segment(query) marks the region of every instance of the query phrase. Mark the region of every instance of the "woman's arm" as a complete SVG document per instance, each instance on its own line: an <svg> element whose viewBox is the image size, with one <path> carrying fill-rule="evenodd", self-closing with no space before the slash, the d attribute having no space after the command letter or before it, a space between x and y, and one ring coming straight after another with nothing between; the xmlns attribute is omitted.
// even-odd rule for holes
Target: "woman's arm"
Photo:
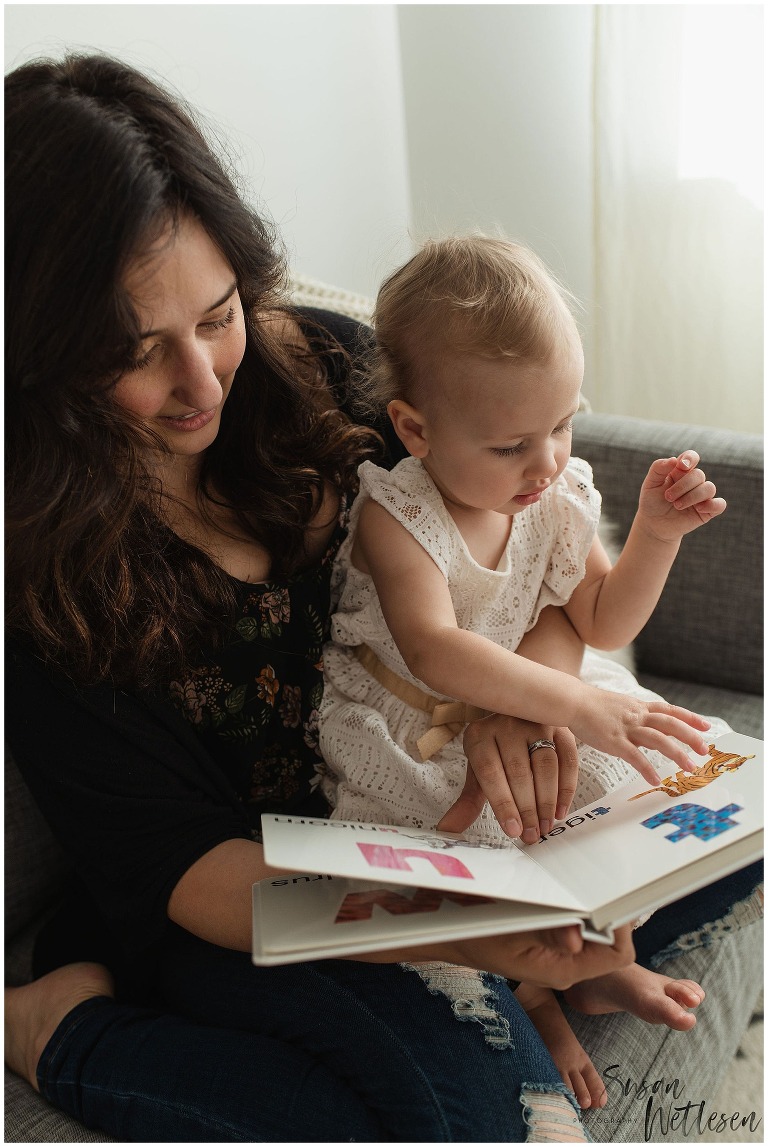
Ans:
<svg viewBox="0 0 768 1147"><path fill-rule="evenodd" d="M167 903L179 879L204 855L230 839L249 846L250 829L245 811L220 770L216 768L192 727L168 706L143 701L105 686L79 687L51 672L23 646L10 642L6 664L6 738L21 773L56 838L92 900L92 909L114 933L129 959L158 942L168 927Z"/></svg>
<svg viewBox="0 0 768 1147"><path fill-rule="evenodd" d="M15 757L57 839L74 864L106 922L115 930L129 956L159 941L169 918L210 942L249 951L251 943L251 884L270 875L261 846L249 839L247 825L234 797L229 802L225 783L204 767L205 754L193 731L164 718L126 694L102 688L77 689L63 679L54 679L35 657L12 647L8 657L6 729ZM376 961L441 959L561 987L631 962L631 943L595 951L583 944L574 928L552 932L411 949L367 957Z"/></svg>
<svg viewBox="0 0 768 1147"><path fill-rule="evenodd" d="M535 931L440 944L424 945L353 957L365 962L384 963L406 962L413 963L440 961L497 973L506 977L563 990L576 982L615 970L631 963L634 955L630 928L618 929L612 946L584 942L576 926L566 928ZM172 893L169 905L169 916L178 924L211 943L246 951L251 950L251 884L272 874L264 863L262 847L252 842L231 840L222 844L198 860L184 875Z"/></svg>
<svg viewBox="0 0 768 1147"><path fill-rule="evenodd" d="M262 845L250 840L232 838L221 843L194 862L174 887L168 903L168 916L175 923L210 943L242 951L250 951L252 944L252 885L260 880L285 874L266 865Z"/></svg>

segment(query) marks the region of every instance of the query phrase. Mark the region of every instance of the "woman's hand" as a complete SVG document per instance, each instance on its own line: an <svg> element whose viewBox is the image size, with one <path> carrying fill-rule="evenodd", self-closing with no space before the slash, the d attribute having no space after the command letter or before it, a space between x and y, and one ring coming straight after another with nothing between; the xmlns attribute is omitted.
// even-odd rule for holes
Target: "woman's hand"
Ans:
<svg viewBox="0 0 768 1147"><path fill-rule="evenodd" d="M413 964L435 962L442 962L489 972L533 985L565 991L574 984L624 968L633 962L635 955L630 924L616 930L613 943L609 945L583 940L577 925L567 927L529 931L498 936L476 938L447 943L428 944L379 953L356 954L352 959L364 962L383 963L404 962Z"/></svg>
<svg viewBox="0 0 768 1147"><path fill-rule="evenodd" d="M551 829L553 821L566 816L575 792L578 770L578 762L575 738L569 729L555 729L508 716L492 715L468 724L463 743L467 759L467 775L462 793L437 825L439 831L461 832L476 820L487 800L505 833L512 838L522 836L524 843L534 843ZM554 740L556 748L540 747L530 756L527 747L540 739Z"/></svg>
<svg viewBox="0 0 768 1147"><path fill-rule="evenodd" d="M460 941L450 946L449 962L480 969L530 984L562 991L583 980L606 974L627 966L633 962L635 954L631 937L632 929L630 925L617 929L611 945L584 940L576 925L566 927Z"/></svg>

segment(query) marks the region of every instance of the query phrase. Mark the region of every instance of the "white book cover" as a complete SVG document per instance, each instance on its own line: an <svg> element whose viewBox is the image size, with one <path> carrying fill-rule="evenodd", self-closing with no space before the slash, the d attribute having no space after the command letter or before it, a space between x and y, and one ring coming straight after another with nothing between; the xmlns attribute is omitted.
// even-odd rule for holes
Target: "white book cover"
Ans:
<svg viewBox="0 0 768 1147"><path fill-rule="evenodd" d="M407 944L579 923L585 935L611 942L612 928L729 873L762 856L763 794L763 744L741 734L726 734L712 743L709 755L698 758L695 774L672 771L654 788L641 778L559 821L548 835L530 847L511 841L483 847L462 836L402 827L265 814L262 819L265 857L269 865L292 874L254 884L254 962L275 963L396 947Z"/></svg>

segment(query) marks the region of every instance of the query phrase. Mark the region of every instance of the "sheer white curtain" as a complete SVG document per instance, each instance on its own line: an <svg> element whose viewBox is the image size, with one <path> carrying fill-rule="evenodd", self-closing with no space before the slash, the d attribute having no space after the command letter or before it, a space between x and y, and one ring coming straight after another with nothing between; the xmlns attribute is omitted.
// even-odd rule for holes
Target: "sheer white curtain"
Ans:
<svg viewBox="0 0 768 1147"><path fill-rule="evenodd" d="M584 386L595 410L756 431L762 430L763 363L762 54L762 5L622 5L595 7L595 288L593 369Z"/></svg>

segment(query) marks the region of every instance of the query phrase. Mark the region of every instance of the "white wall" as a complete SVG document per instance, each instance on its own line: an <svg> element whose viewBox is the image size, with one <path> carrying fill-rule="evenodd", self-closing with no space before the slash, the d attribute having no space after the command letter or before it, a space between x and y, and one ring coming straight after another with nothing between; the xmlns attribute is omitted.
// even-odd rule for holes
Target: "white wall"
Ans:
<svg viewBox="0 0 768 1147"><path fill-rule="evenodd" d="M396 11L394 5L5 5L5 70L42 54L61 56L66 48L110 52L146 71L187 99L231 142L238 168L260 204L276 222L289 248L293 267L313 277L365 294L373 294L384 273L408 255L409 196Z"/></svg>
<svg viewBox="0 0 768 1147"><path fill-rule="evenodd" d="M585 306L580 323L585 340L588 391L591 305L593 291L592 212L592 44L593 10L592 5L405 5L398 6L407 125L413 224L416 236L473 228L502 233L532 246Z"/></svg>

